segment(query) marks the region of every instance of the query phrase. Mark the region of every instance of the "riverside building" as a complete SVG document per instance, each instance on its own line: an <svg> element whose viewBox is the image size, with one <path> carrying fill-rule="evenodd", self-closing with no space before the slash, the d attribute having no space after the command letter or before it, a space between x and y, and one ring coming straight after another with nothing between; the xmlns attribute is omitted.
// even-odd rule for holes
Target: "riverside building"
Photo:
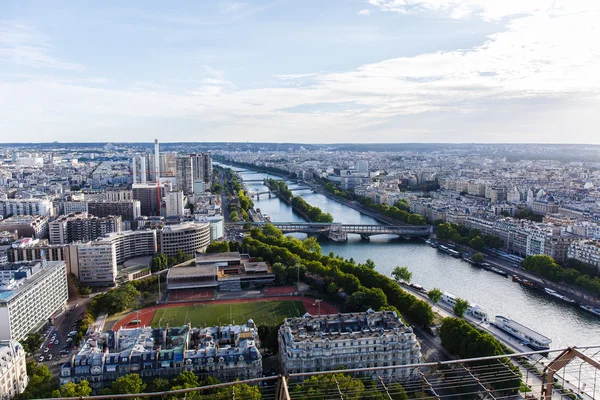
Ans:
<svg viewBox="0 0 600 400"><path fill-rule="evenodd" d="M279 351L283 374L333 370L343 366L347 369L390 366L390 369L380 371L383 377L400 380L407 379L412 371L408 368L395 368L393 366L417 364L421 361L420 346L411 328L406 326L395 312L390 311L376 312L370 309L366 312L344 313L316 316L308 314L298 318L287 318L278 333Z"/></svg>

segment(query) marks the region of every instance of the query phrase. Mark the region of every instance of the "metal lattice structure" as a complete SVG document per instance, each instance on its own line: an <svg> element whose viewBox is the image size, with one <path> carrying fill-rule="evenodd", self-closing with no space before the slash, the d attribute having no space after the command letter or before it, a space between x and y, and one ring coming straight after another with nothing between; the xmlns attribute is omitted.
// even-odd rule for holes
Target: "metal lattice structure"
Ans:
<svg viewBox="0 0 600 400"><path fill-rule="evenodd" d="M250 389L254 399L273 400L323 400L327 399L348 400L360 399L393 400L408 397L412 399L537 399L543 400L569 398L576 399L600 399L600 345L545 351L537 351L488 357L396 366L394 368L409 369L409 378L399 381L392 375L383 373L391 367L376 367L347 370L325 371L273 376L220 384L162 392L87 397L92 399L143 398L164 399L183 398L199 398L198 393L203 400L243 399L248 397Z"/></svg>

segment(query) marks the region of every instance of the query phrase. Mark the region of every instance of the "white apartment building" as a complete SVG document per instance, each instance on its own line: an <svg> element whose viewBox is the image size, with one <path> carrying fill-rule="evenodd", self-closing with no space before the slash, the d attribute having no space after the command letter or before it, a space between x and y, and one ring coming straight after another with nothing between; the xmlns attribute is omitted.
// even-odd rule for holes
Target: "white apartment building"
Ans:
<svg viewBox="0 0 600 400"><path fill-rule="evenodd" d="M112 286L116 284L117 272L116 248L115 243L87 243L77 246L78 260L78 276L80 281L85 284L91 286Z"/></svg>
<svg viewBox="0 0 600 400"><path fill-rule="evenodd" d="M11 399L16 395L24 392L29 380L26 369L26 354L21 344L15 340L2 340L0 343L0 400Z"/></svg>
<svg viewBox="0 0 600 400"><path fill-rule="evenodd" d="M11 264L2 267L15 269L15 278L9 282L5 282L0 288L0 340L8 340L12 339L19 340L24 339L28 333L40 327L56 312L65 306L68 298L67 271L65 261L55 261L45 262L36 262Z"/></svg>
<svg viewBox="0 0 600 400"><path fill-rule="evenodd" d="M84 213L88 213L88 202L86 201L66 201L62 203L63 207L63 214L69 215L67 214L69 214L81 212Z"/></svg>
<svg viewBox="0 0 600 400"><path fill-rule="evenodd" d="M569 248L567 255L568 258L576 259L577 260L597 267L600 273L600 241L594 240L581 240L579 241L574 241Z"/></svg>
<svg viewBox="0 0 600 400"><path fill-rule="evenodd" d="M411 372L410 368L394 368L395 366L417 364L421 362L420 346L411 328L406 326L395 312L390 311L376 312L370 309L365 312L313 316L308 313L299 318L287 318L278 333L279 351L283 374L333 370L345 365L346 369L390 366L390 369L381 371L383 377L401 380L408 378Z"/></svg>
<svg viewBox="0 0 600 400"><path fill-rule="evenodd" d="M46 199L0 199L0 214L4 217L10 214L15 215L32 215L53 216L53 210L52 203Z"/></svg>
<svg viewBox="0 0 600 400"><path fill-rule="evenodd" d="M160 232L160 252L170 256L175 256L178 250L182 250L185 254L189 254L193 255L197 252L204 252L206 248L211 242L211 222L203 223L186 223L175 225L170 225L163 228Z"/></svg>
<svg viewBox="0 0 600 400"><path fill-rule="evenodd" d="M178 191L167 192L165 199L166 209L166 217L176 216L180 216L184 214L184 198L183 191L180 190Z"/></svg>

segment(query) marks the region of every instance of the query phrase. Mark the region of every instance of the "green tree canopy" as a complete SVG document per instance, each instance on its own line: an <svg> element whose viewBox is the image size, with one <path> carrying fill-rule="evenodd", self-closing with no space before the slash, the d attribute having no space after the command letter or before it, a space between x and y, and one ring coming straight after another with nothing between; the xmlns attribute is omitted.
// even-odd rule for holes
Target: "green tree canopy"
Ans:
<svg viewBox="0 0 600 400"><path fill-rule="evenodd" d="M462 318L467 310L469 306L469 302L461 298L456 298L456 302L453 308L454 314L461 318Z"/></svg>
<svg viewBox="0 0 600 400"><path fill-rule="evenodd" d="M79 397L90 396L92 392L92 389L87 381L88 380L83 380L79 383L75 383L71 382L65 384L61 386L60 391L60 395L63 397Z"/></svg>
<svg viewBox="0 0 600 400"><path fill-rule="evenodd" d="M483 250L485 246L485 242L484 241L480 236L476 236L469 241L469 246L476 250L481 251Z"/></svg>
<svg viewBox="0 0 600 400"><path fill-rule="evenodd" d="M438 303L441 299L443 295L443 292L438 288L432 288L427 294L430 300L431 300L435 303Z"/></svg>
<svg viewBox="0 0 600 400"><path fill-rule="evenodd" d="M410 282L412 278L412 272L409 271L408 267L406 267L396 266L392 272L391 276L393 276L395 280L400 281Z"/></svg>
<svg viewBox="0 0 600 400"><path fill-rule="evenodd" d="M485 259L483 254L479 252L476 253L472 255L474 256L471 257L472 261L479 263L484 262Z"/></svg>
<svg viewBox="0 0 600 400"><path fill-rule="evenodd" d="M131 394L142 393L146 387L146 383L145 385L138 374L131 373L124 376L118 378L112 382L111 386L111 390L112 394Z"/></svg>
<svg viewBox="0 0 600 400"><path fill-rule="evenodd" d="M206 253L219 253L228 252L230 251L230 247L228 242L226 241L213 241L207 246Z"/></svg>

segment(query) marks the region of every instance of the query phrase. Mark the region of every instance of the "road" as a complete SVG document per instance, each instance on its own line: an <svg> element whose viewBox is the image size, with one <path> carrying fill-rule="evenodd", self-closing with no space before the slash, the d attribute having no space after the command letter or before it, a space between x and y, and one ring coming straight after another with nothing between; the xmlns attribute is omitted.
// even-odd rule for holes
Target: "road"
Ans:
<svg viewBox="0 0 600 400"><path fill-rule="evenodd" d="M49 367L54 376L58 376L60 366L67 361L70 355L70 351L61 353L64 350L72 350L72 348L66 345L69 332L77 329L77 320L81 318L89 305L91 298L80 298L69 299L66 310L54 316L54 325L50 327L45 336L41 349L34 353L34 359L38 362L43 363ZM50 344L50 339L55 335L55 340ZM39 360L43 355L43 361ZM49 350L44 352L47 347ZM52 355L49 361L49 355Z"/></svg>

